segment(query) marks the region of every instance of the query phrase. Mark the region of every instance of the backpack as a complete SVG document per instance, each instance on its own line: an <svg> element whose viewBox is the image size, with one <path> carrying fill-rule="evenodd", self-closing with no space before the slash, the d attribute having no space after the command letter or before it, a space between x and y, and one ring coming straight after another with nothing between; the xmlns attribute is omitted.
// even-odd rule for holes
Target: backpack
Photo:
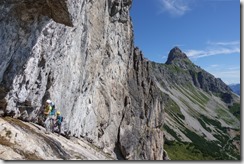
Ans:
<svg viewBox="0 0 244 164"><path fill-rule="evenodd" d="M63 116L58 116L57 119L58 119L58 123L62 123L63 121Z"/></svg>
<svg viewBox="0 0 244 164"><path fill-rule="evenodd" d="M55 115L56 113L55 105L53 104L52 103L51 108L52 108L50 112L50 115Z"/></svg>
<svg viewBox="0 0 244 164"><path fill-rule="evenodd" d="M62 123L63 121L63 116L59 116L61 117L60 120Z"/></svg>

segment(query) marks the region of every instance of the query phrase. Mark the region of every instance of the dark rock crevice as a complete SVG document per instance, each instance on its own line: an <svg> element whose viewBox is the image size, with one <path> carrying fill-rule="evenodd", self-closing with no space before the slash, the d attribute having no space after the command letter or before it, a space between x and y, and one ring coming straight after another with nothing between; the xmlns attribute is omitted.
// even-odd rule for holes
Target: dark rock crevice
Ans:
<svg viewBox="0 0 244 164"><path fill-rule="evenodd" d="M115 144L114 153L115 153L118 160L125 160L126 159L124 153L125 152L123 147L120 142L120 127L119 125L117 137L117 142ZM123 121L123 118L122 119ZM121 122L122 124L122 121Z"/></svg>
<svg viewBox="0 0 244 164"><path fill-rule="evenodd" d="M132 2L132 0L112 0L114 1L109 1L109 7L110 11L109 9L110 18L111 22L115 22L117 21L121 23L126 23L129 19L130 18L129 14L129 10L131 6Z"/></svg>

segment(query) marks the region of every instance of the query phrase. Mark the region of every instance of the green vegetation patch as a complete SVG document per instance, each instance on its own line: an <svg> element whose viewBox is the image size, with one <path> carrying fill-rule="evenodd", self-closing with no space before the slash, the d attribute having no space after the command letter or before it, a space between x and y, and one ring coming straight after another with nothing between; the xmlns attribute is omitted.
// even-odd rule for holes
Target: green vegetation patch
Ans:
<svg viewBox="0 0 244 164"><path fill-rule="evenodd" d="M176 86L176 87L180 92L184 94L184 96L186 96L189 100L195 104L199 104L198 103L194 97L195 96L191 96L191 92L190 94L186 89L183 88L185 87L180 87Z"/></svg>
<svg viewBox="0 0 244 164"><path fill-rule="evenodd" d="M183 98L179 98L180 101L184 103L184 105L186 105L189 111L188 114L190 112L192 117L194 117L198 116L198 114L195 109L194 109L190 106L188 102L186 102Z"/></svg>
<svg viewBox="0 0 244 164"><path fill-rule="evenodd" d="M176 74L181 73L186 74L187 72L183 69L175 65L168 64L170 65L167 64L163 66L167 67L165 68L169 68L167 69L173 73L178 73Z"/></svg>
<svg viewBox="0 0 244 164"><path fill-rule="evenodd" d="M200 143L200 141L192 143L173 141L168 141L166 140L164 144L164 148L167 152L170 159L173 160L237 160L235 159L240 160L240 154L236 153L232 148L228 151L223 151L219 146L218 148L217 143L208 141L205 140L203 144Z"/></svg>
<svg viewBox="0 0 244 164"><path fill-rule="evenodd" d="M240 159L238 154L237 154L231 149L223 151L222 146L219 146L219 141L209 141L204 138L205 137L200 136L193 132L188 129L184 130L186 131L182 131L193 143L195 148L199 150L204 158L206 158L209 160L213 160L211 159L218 160L232 160L236 158L236 159ZM230 156L226 154L231 154L231 156ZM201 160L200 158L199 160Z"/></svg>
<svg viewBox="0 0 244 164"><path fill-rule="evenodd" d="M172 116L176 115L178 116L183 120L185 120L185 118L183 114L181 113L180 108L172 99L169 99L167 103L165 105L165 110L168 114Z"/></svg>
<svg viewBox="0 0 244 164"><path fill-rule="evenodd" d="M200 118L206 123L210 125L214 126L218 129L220 129L223 133L227 133L227 131L225 127L222 127L221 123L219 121L212 119L209 118L203 115L201 115Z"/></svg>
<svg viewBox="0 0 244 164"><path fill-rule="evenodd" d="M178 141L182 141L181 140L178 136L177 133L165 124L164 125L163 127L164 129L165 130Z"/></svg>
<svg viewBox="0 0 244 164"><path fill-rule="evenodd" d="M205 155L197 148L195 144L191 143L182 142L170 141L165 141L164 148L167 152L170 159L173 160L214 160L214 158L210 156L206 155Z"/></svg>
<svg viewBox="0 0 244 164"><path fill-rule="evenodd" d="M233 105L229 107L229 111L237 118L240 120L240 111L241 107L240 109L240 103L234 103Z"/></svg>
<svg viewBox="0 0 244 164"><path fill-rule="evenodd" d="M177 87L186 97L196 104L198 104L202 109L206 109L205 108L204 106L208 103L209 99L208 97L199 91L197 91L197 89L193 86L191 84L187 84L187 85L180 87L182 88L178 87Z"/></svg>
<svg viewBox="0 0 244 164"><path fill-rule="evenodd" d="M208 127L207 127L205 122L200 118L198 118L198 120L202 127L206 130L211 133L213 131Z"/></svg>
<svg viewBox="0 0 244 164"><path fill-rule="evenodd" d="M216 110L218 118L220 118L224 120L227 124L231 125L235 123L235 121L230 115L232 114L227 111L221 108L219 108L217 109Z"/></svg>
<svg viewBox="0 0 244 164"><path fill-rule="evenodd" d="M201 114L198 120L203 127L211 133L211 129L206 124L214 126L218 134L214 134L214 137L218 139L218 141L209 141L202 136L199 135L195 132L188 129L180 129L183 134L192 141L192 143L188 143L180 142L178 139L177 141L181 143L173 142L166 142L165 145L165 149L168 153L170 158L173 160L237 160L235 159L240 160L240 155L236 150L229 137L227 134L227 129L224 127L222 127L220 122L216 120L211 119Z"/></svg>
<svg viewBox="0 0 244 164"><path fill-rule="evenodd" d="M195 95L196 100L200 103L204 105L210 100L206 95L199 91L193 86L192 85L188 85L187 88L193 95L194 97Z"/></svg>

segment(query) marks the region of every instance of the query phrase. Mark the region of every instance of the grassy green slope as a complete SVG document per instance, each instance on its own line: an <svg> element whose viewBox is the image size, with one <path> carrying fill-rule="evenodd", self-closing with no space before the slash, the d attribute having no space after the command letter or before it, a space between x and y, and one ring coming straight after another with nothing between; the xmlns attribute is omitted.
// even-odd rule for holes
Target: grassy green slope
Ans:
<svg viewBox="0 0 244 164"><path fill-rule="evenodd" d="M214 87L215 83L212 76L188 60L178 60L180 66L172 64L160 64L152 62L153 73L157 84L161 91L169 95L170 99L165 104L165 108L166 115L163 130L165 133L166 139L164 147L171 160L240 160L240 139L240 99L235 96L233 105L227 104L225 103L218 92L218 89L224 88L224 86L220 81L215 89ZM210 91L206 92L206 88L204 85L208 83L209 79L209 86L214 92ZM200 84L198 80L204 78L205 82ZM199 77L200 75L205 77Z"/></svg>
<svg viewBox="0 0 244 164"><path fill-rule="evenodd" d="M207 95L198 89L193 86L177 86L175 87L178 92L172 91L172 95L178 95L177 101L169 100L165 106L165 110L168 114L167 116L172 118L167 120L175 120L174 123L166 121L164 128L164 130L175 139L172 141L166 140L165 145L165 149L168 153L169 157L173 160L240 160L240 154L237 150L237 148L233 145L233 141L239 141L237 136L230 136L227 131L227 129L232 129L238 132L239 130L239 126L237 126L239 117L240 106L237 102L233 106L224 108L223 105L217 104L220 102L211 101L211 107L215 106L216 108L212 109L206 109L207 105L211 98L211 95ZM186 123L188 117L192 117L199 122L201 128L206 130L209 133L213 135L216 140L212 140L208 138L205 134L201 134L201 131L193 130L192 126ZM178 133L175 127L177 127L186 137L192 141L192 143L186 142L181 141L180 133ZM209 110L216 115L214 117L207 114ZM180 110L185 110L188 115L189 116L185 116ZM197 111L193 108L198 106ZM229 128L223 125L229 125ZM182 106L183 103L185 107ZM234 117L229 117L231 115Z"/></svg>

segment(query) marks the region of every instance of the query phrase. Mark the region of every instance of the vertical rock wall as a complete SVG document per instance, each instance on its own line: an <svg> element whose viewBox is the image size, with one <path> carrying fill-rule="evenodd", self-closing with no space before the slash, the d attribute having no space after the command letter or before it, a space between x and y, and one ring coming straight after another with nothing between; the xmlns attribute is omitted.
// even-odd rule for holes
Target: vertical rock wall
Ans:
<svg viewBox="0 0 244 164"><path fill-rule="evenodd" d="M37 1L31 0L12 0L0 2L0 42L2 50L0 52L0 83L0 110L6 115L12 115L21 119L36 122L45 100L50 99L54 101L57 109L64 115L68 130L74 137L82 137L109 153L114 154L115 149L124 159L162 159L163 149L163 135L161 129L163 122L163 96L158 92L150 77L150 64L144 60L138 49L134 50L132 24L129 15L132 0L41 0Z"/></svg>
<svg viewBox="0 0 244 164"><path fill-rule="evenodd" d="M163 156L163 147L164 141L162 128L164 123L164 105L167 101L168 96L163 93L157 88L153 74L152 63L149 61L145 60L141 52L138 48L135 48L133 55L131 55L129 61L130 61L129 65L130 69L128 71L128 86L129 96L125 98L125 110L121 124L120 129L120 133L119 139L122 152L126 159L135 159L139 160L141 159L162 160Z"/></svg>

